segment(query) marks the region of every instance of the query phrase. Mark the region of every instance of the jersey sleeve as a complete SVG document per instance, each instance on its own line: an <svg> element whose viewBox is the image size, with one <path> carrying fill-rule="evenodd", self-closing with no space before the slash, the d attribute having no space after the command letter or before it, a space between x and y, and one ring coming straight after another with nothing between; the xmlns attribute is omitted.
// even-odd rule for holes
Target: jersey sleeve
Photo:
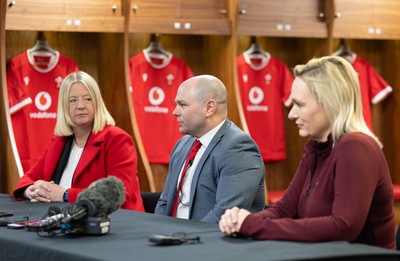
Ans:
<svg viewBox="0 0 400 261"><path fill-rule="evenodd" d="M32 100L28 93L25 90L23 80L21 77L18 77L18 71L17 67L12 60L11 60L7 68L6 74L7 84L8 99L10 114L12 114L23 108L25 106L32 103Z"/></svg>
<svg viewBox="0 0 400 261"><path fill-rule="evenodd" d="M374 68L373 66L368 66L368 77L370 84L370 88L369 90L371 99L371 103L376 104L380 102L386 98L392 91L393 90L392 88Z"/></svg>

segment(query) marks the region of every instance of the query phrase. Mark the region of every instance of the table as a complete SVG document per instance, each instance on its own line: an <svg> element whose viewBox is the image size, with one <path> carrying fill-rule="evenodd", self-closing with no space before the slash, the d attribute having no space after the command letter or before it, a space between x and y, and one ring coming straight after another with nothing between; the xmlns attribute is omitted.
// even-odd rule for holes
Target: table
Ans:
<svg viewBox="0 0 400 261"><path fill-rule="evenodd" d="M23 230L12 230L5 227L0 227L0 259L9 261L18 260L54 260L58 261L71 260L77 261L102 260L144 260L148 261L157 260L169 261L186 260L190 261L203 260L343 260L400 260L400 252L359 244L350 244L346 242L307 243L276 241L254 241L249 239L224 237L219 231L217 225L201 222L168 217L120 209L109 215L111 222L110 233L99 236L91 236L85 235L74 237L63 236L54 238L47 238L39 237L36 233ZM65 207L67 203L32 203L28 201L15 201L8 195L0 194L0 211L12 211L15 216L25 216L31 209L31 219L40 219L46 214L50 206ZM184 232L189 236L200 236L202 244L185 244L170 246L156 246L148 241L149 236L156 234L168 234L172 232Z"/></svg>

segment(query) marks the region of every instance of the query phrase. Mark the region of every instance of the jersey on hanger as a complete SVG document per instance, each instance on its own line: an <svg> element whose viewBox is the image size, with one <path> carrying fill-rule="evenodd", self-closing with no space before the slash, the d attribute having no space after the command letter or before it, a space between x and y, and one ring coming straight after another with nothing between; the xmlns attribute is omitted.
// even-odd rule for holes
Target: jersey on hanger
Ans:
<svg viewBox="0 0 400 261"><path fill-rule="evenodd" d="M283 105L287 106L291 105L290 97L291 87L293 77L286 65L281 61L275 58L268 53L264 54L248 54L245 52L237 57L237 62L238 80L243 108L250 135L258 145L260 149L262 157L264 161L278 161L286 159L286 147Z"/></svg>
<svg viewBox="0 0 400 261"><path fill-rule="evenodd" d="M185 80L193 76L193 72L185 62L175 57L170 52L167 56L160 54L152 54L145 50L129 59L131 86L131 92L134 109L141 137L146 154L150 163L168 164L170 155L174 145L182 135L179 131L179 125L175 116L171 115L176 105L174 101L178 87Z"/></svg>
<svg viewBox="0 0 400 261"><path fill-rule="evenodd" d="M59 88L65 76L70 73L79 70L76 62L57 52L53 54L43 51L39 51L32 53L29 50L11 59L7 68L7 86L10 112L15 139L24 172L28 171L34 164L45 149L54 134L55 123L56 123Z"/></svg>
<svg viewBox="0 0 400 261"><path fill-rule="evenodd" d="M358 75L360 85L360 89L362 101L364 119L370 129L373 130L371 112L371 103L376 104L382 101L388 94L392 92L392 88L379 74L370 63L354 54L350 61Z"/></svg>

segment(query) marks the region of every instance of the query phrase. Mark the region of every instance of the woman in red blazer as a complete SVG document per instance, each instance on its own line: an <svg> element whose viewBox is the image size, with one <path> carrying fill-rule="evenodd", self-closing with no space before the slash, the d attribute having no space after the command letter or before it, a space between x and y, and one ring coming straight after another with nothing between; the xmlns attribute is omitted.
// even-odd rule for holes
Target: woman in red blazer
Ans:
<svg viewBox="0 0 400 261"><path fill-rule="evenodd" d="M136 151L131 136L121 129L115 126L115 122L105 106L97 82L85 72L80 71L69 74L64 80L60 88L56 127L55 134L47 148L33 167L20 179L17 187L13 192L14 198L18 200L28 199L33 202L55 202L59 201L70 202L75 202L78 194L96 180L110 176L114 176L120 179L124 184L126 193L126 199L121 208L144 211L137 173L137 160Z"/></svg>

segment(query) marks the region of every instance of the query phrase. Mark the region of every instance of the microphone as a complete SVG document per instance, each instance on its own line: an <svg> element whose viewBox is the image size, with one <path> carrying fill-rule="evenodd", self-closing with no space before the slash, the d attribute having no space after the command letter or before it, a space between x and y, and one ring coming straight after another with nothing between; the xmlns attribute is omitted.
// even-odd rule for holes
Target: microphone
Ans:
<svg viewBox="0 0 400 261"><path fill-rule="evenodd" d="M125 200L125 188L121 180L114 176L108 176L110 177L100 179L92 183L88 188L84 190L78 195L77 202L78 206L82 208L87 208L88 216L105 217L109 214L117 210L122 205ZM92 210L92 204L95 207Z"/></svg>
<svg viewBox="0 0 400 261"><path fill-rule="evenodd" d="M65 216L62 212L61 214L61 209L57 206L52 206L48 208L47 218L42 221L39 228L40 229L43 231L47 231L52 230L59 227L57 226L59 226L62 219Z"/></svg>
<svg viewBox="0 0 400 261"><path fill-rule="evenodd" d="M121 180L113 176L108 176L110 177L100 179L94 182L86 189L79 194L77 198L77 203L61 221L61 229L66 233L79 233L83 232L89 234L103 234L108 232L110 223L107 216L118 209L125 200L125 188Z"/></svg>
<svg viewBox="0 0 400 261"><path fill-rule="evenodd" d="M69 207L61 213L57 209L57 207L50 207L48 213L49 216L46 221L43 227L46 232L60 225L62 231L67 234L79 233L96 234L103 234L108 232L109 226L109 222L108 215L118 209L125 200L125 188L121 180L114 176L108 176L110 177L100 179L94 182L86 189L79 194L77 198L77 203Z"/></svg>
<svg viewBox="0 0 400 261"><path fill-rule="evenodd" d="M187 169L190 169L188 168L192 167L194 160L194 158L193 158L191 159L190 159L187 165Z"/></svg>
<svg viewBox="0 0 400 261"><path fill-rule="evenodd" d="M50 207L49 207L47 216L50 217L61 213L61 209L57 206L52 206Z"/></svg>
<svg viewBox="0 0 400 261"><path fill-rule="evenodd" d="M62 219L66 216L62 213L58 213L47 217L42 223L41 221L39 228L38 226L38 230L45 231L50 231L56 229L58 229Z"/></svg>

